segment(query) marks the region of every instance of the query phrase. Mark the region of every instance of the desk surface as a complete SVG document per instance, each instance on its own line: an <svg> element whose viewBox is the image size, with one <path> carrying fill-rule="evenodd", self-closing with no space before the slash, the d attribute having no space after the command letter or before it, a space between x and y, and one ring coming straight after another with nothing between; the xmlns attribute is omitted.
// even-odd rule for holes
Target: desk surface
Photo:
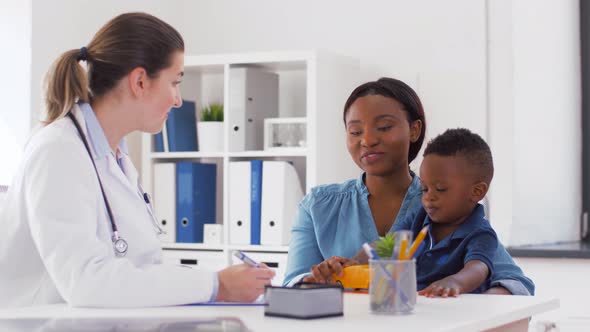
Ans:
<svg viewBox="0 0 590 332"><path fill-rule="evenodd" d="M188 306L130 309L106 309L72 308L64 304L12 309L0 309L0 319L21 318L173 318L208 319L219 317L236 317L242 320L248 329L255 331L347 331L351 330L360 331L369 327L374 330L388 330L394 327L398 330L415 331L469 331L489 329L558 308L560 300L534 297L495 295L462 295L457 298L426 298L419 296L414 313L409 315L395 316L376 315L369 313L368 295L346 293L344 299L344 316L311 320L298 320L264 316L264 306Z"/></svg>

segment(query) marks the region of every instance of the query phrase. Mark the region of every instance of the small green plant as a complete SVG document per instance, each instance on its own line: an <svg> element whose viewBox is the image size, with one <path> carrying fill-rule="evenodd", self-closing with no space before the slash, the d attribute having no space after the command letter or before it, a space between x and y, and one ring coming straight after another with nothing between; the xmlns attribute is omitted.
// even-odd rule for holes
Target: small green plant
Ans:
<svg viewBox="0 0 590 332"><path fill-rule="evenodd" d="M201 111L201 121L205 122L210 121L223 121L224 116L223 105L224 104L213 103L211 104L203 107Z"/></svg>
<svg viewBox="0 0 590 332"><path fill-rule="evenodd" d="M379 238L380 239L376 241L375 246L375 251L380 258L388 258L392 257L393 252L395 244L395 238L393 233L389 233L384 236Z"/></svg>

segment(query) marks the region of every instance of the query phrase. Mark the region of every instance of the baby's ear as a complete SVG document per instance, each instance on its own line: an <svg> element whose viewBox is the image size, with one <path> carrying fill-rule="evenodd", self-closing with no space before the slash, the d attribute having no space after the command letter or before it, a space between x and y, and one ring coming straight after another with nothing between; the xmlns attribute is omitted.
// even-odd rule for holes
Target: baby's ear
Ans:
<svg viewBox="0 0 590 332"><path fill-rule="evenodd" d="M474 202L478 202L482 200L485 196L487 193L489 187L488 184L482 181L477 183L473 185L472 190L472 201Z"/></svg>

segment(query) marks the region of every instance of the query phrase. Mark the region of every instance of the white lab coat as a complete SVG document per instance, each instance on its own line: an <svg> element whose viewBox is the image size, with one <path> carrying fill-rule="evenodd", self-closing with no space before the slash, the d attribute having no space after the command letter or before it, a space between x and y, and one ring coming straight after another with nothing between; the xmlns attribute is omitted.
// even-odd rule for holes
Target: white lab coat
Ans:
<svg viewBox="0 0 590 332"><path fill-rule="evenodd" d="M74 306L107 307L161 306L209 301L213 293L215 273L171 264L162 264L162 252L151 217L139 193L137 172L127 155L123 157L124 174L112 155L95 161L121 236L129 243L129 250L124 258L115 257L111 239L112 231L96 175L89 156L71 119L65 117L40 130L27 145L23 160L7 195L0 220L0 306L22 306L66 302ZM72 111L86 133L86 128L83 114L76 105Z"/></svg>

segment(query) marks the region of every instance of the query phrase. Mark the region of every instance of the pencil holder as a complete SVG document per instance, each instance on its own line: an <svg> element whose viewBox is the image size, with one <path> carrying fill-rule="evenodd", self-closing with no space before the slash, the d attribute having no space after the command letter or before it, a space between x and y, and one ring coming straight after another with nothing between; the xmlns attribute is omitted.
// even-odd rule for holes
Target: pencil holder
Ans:
<svg viewBox="0 0 590 332"><path fill-rule="evenodd" d="M378 260L369 260L370 270L370 283L369 287L370 307L371 312L381 314L406 314L412 312L416 303L417 290L416 287L416 277L415 260L393 260L382 259Z"/></svg>
<svg viewBox="0 0 590 332"><path fill-rule="evenodd" d="M394 240L394 246L392 256L392 258L404 259L408 259L410 257L406 257L410 247L413 241L413 232L409 230L402 230L393 232ZM400 251L403 251L403 256L400 256Z"/></svg>

